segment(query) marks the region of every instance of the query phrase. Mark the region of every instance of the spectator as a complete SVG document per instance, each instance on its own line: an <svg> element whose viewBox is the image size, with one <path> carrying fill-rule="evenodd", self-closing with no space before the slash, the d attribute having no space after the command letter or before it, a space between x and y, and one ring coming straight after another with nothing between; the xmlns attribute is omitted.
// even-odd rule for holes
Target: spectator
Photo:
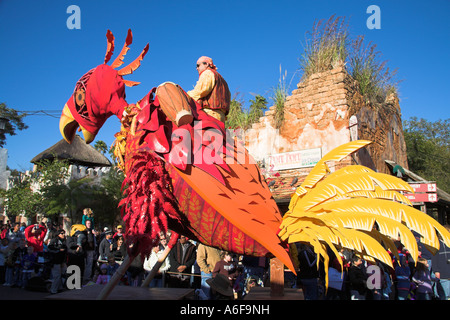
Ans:
<svg viewBox="0 0 450 320"><path fill-rule="evenodd" d="M127 250L126 246L124 242L124 238L120 236L116 240L118 241L113 241L111 253L112 252L114 256L116 261L121 262L122 262L127 255Z"/></svg>
<svg viewBox="0 0 450 320"><path fill-rule="evenodd" d="M208 246L204 245L200 243L197 249L197 253L196 260L201 272L201 289L206 296L211 299L210 288L206 280L212 277L212 272L217 263L222 260L223 256L222 250Z"/></svg>
<svg viewBox="0 0 450 320"><path fill-rule="evenodd" d="M164 287L164 282L165 272L170 269L170 264L169 259L167 256L162 263L159 269L149 285L149 287ZM155 265L162 256L163 252L159 246L155 246L152 251L149 257L144 260L144 269L146 272L147 276L149 275Z"/></svg>
<svg viewBox="0 0 450 320"><path fill-rule="evenodd" d="M84 275L85 265L85 255L86 235L85 230L86 232L86 226L80 224L72 225L70 235L66 241L67 245L68 259L68 265L77 265L80 269L82 277Z"/></svg>
<svg viewBox="0 0 450 320"><path fill-rule="evenodd" d="M8 251L9 244L9 240L6 237L1 239L0 252L0 282L2 285L5 281L6 265L5 266L6 255Z"/></svg>
<svg viewBox="0 0 450 320"><path fill-rule="evenodd" d="M378 261L376 266L379 266L380 270L381 284L381 288L378 290L379 292L376 298L380 300L390 300L390 298L392 291L392 282L391 275L387 266L383 263ZM374 297L375 299L375 294Z"/></svg>
<svg viewBox="0 0 450 320"><path fill-rule="evenodd" d="M196 258L196 247L189 241L187 237L181 235L178 241L171 251L169 255L170 266L170 270L171 274L168 278L168 286L174 288L178 287L189 288L191 275L189 274L194 263Z"/></svg>
<svg viewBox="0 0 450 320"><path fill-rule="evenodd" d="M432 269L435 273L439 272L440 274L439 282L436 283L435 294L442 300L450 299L450 248L442 241L440 241L440 248L438 252L433 256L432 261ZM445 225L445 227L450 231L449 227Z"/></svg>
<svg viewBox="0 0 450 320"><path fill-rule="evenodd" d="M91 221L91 226L93 229L94 223L94 214L91 208L84 208L83 211L82 224L86 226L87 226L86 221Z"/></svg>
<svg viewBox="0 0 450 320"><path fill-rule="evenodd" d="M168 236L167 236L163 233L161 231L160 238L160 242L159 246L161 251L165 250L166 246L167 248L168 242Z"/></svg>
<svg viewBox="0 0 450 320"><path fill-rule="evenodd" d="M419 258L414 275L413 274L412 280L416 285L416 300L431 300L433 296L432 281L436 281L436 278L432 277L429 269L428 260L424 258Z"/></svg>
<svg viewBox="0 0 450 320"><path fill-rule="evenodd" d="M99 245L104 238L105 238L106 234L106 232L108 232L111 230L107 227L104 227L103 230L98 237L98 240L97 238Z"/></svg>
<svg viewBox="0 0 450 320"><path fill-rule="evenodd" d="M114 274L120 266L120 264L115 261L114 256L114 255L110 253L106 258L107 262L108 263L102 264L102 266L106 266L107 270L107 274L110 276L114 275Z"/></svg>
<svg viewBox="0 0 450 320"><path fill-rule="evenodd" d="M46 224L47 228L47 232L44 239L44 245L48 245L51 239L52 239L57 236L58 232L58 228L57 230L55 223L54 225L50 220L47 220Z"/></svg>
<svg viewBox="0 0 450 320"><path fill-rule="evenodd" d="M94 262L95 254L97 247L96 238L94 234L92 220L89 219L85 221L86 231L85 257L85 264L86 266L84 276L85 279L91 279L92 277Z"/></svg>
<svg viewBox="0 0 450 320"><path fill-rule="evenodd" d="M8 234L9 229L7 224L2 224L0 234L0 238L1 240L7 237L7 232Z"/></svg>
<svg viewBox="0 0 450 320"><path fill-rule="evenodd" d="M208 283L211 289L212 299L215 300L233 300L234 297L234 293L231 285L229 279L228 281L227 277L222 274L218 274L218 275L214 277L207 280Z"/></svg>
<svg viewBox="0 0 450 320"><path fill-rule="evenodd" d="M22 264L23 271L22 272L23 277L22 280L22 288L26 288L28 284L28 281L31 277L31 275L34 271L35 266L37 259L37 255L34 251L34 247L33 246L29 246L28 248L27 246L27 254L23 257Z"/></svg>
<svg viewBox="0 0 450 320"><path fill-rule="evenodd" d="M51 254L51 258L52 268L51 272L52 276L52 284L50 289L50 293L55 294L62 289L62 274L64 274L67 267L66 265L67 253L67 248L65 232L64 230L59 230L56 236L50 240L48 247Z"/></svg>
<svg viewBox="0 0 450 320"><path fill-rule="evenodd" d="M224 252L223 257L223 259L217 262L212 272L212 276L215 277L219 274L223 274L229 281L233 287L233 283L236 278L238 274L237 270L237 266L235 262L233 260L232 254L228 252Z"/></svg>
<svg viewBox="0 0 450 320"><path fill-rule="evenodd" d="M399 254L400 260L400 265L395 266L395 274L397 282L396 281L397 295L397 299L400 300L407 300L409 294L410 288L410 281L411 273L407 260L406 256L403 254Z"/></svg>
<svg viewBox="0 0 450 320"><path fill-rule="evenodd" d="M298 285L302 287L305 298L305 300L317 300L319 297L319 284L318 286L319 272L317 266L317 255L313 252L309 246L304 245L299 252L298 260L300 269L297 275L297 279Z"/></svg>
<svg viewBox="0 0 450 320"><path fill-rule="evenodd" d="M243 256L242 262L244 269L244 274L248 277L258 279L264 282L263 280L267 269L268 267L267 258L265 257Z"/></svg>
<svg viewBox="0 0 450 320"><path fill-rule="evenodd" d="M99 261L103 262L107 261L109 255L112 251L112 246L113 242L112 237L112 231L108 228L105 232L105 236L103 240L101 242L99 246Z"/></svg>
<svg viewBox="0 0 450 320"><path fill-rule="evenodd" d="M123 232L123 228L122 225L119 225L116 227L116 231L114 235L113 236L113 241L117 241L118 238L121 237L124 239L125 239L125 236Z"/></svg>
<svg viewBox="0 0 450 320"><path fill-rule="evenodd" d="M38 253L43 252L44 246L44 239L46 235L47 231L47 229L44 225L40 225L34 224L36 225L31 225L26 228L24 232L24 235L27 241L27 245L33 247L34 251L34 253Z"/></svg>
<svg viewBox="0 0 450 320"><path fill-rule="evenodd" d="M17 242L17 244L20 240L25 238L24 233L25 232L20 231L20 225L19 223L15 223L11 229L10 228L6 235L10 243L15 242Z"/></svg>
<svg viewBox="0 0 450 320"><path fill-rule="evenodd" d="M18 247L15 251L14 253L15 259L14 257L15 265L13 285L13 287L21 287L22 285L23 273L23 268L21 264L23 258L27 253L26 240L22 238L19 242Z"/></svg>
<svg viewBox="0 0 450 320"><path fill-rule="evenodd" d="M352 259L351 266L348 271L349 288L351 296L351 300L365 300L366 293L367 289L367 275L364 271L362 267L363 262L362 259L355 255Z"/></svg>
<svg viewBox="0 0 450 320"><path fill-rule="evenodd" d="M108 272L108 268L106 265L102 265L100 268L100 274L97 276L96 283L97 284L103 285L108 283L111 277L107 272Z"/></svg>
<svg viewBox="0 0 450 320"><path fill-rule="evenodd" d="M5 281L4 286L12 286L14 282L15 259L14 253L18 246L18 242L10 242L5 252Z"/></svg>
<svg viewBox="0 0 450 320"><path fill-rule="evenodd" d="M338 252L338 256L333 255L330 265L329 270L329 287L326 296L326 300L347 300L346 291L347 271L350 266L344 254L344 250L343 248Z"/></svg>

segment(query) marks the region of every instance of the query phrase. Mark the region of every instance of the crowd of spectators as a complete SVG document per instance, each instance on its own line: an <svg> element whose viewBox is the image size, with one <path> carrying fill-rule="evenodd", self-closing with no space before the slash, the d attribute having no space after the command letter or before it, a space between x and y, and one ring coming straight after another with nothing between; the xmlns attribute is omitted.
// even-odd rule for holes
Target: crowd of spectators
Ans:
<svg viewBox="0 0 450 320"><path fill-rule="evenodd" d="M106 226L100 231L96 229L91 209L84 209L82 224L73 224L67 234L62 226L49 223L27 225L14 223L1 224L0 269L0 285L14 287L27 288L34 277L45 281L50 292L55 293L65 290L65 284L67 266L76 265L80 268L83 286L96 284L104 285L109 282L127 256L126 239L121 225L115 226L114 231ZM328 271L329 284L325 289L325 273L322 260L317 263L318 258L309 245L299 243L291 245L290 252L297 270L297 276L285 269L285 287L302 289L305 299L310 300L328 299L355 300L367 299L376 300L414 300L449 299L449 276L450 249L447 257L447 247L441 242L441 250L432 256L422 245L417 265L412 259L408 251L399 244L398 261L395 254L391 253L394 269L377 261L380 279L375 287L370 285L371 273L369 266L373 264L345 249L341 250L338 257L331 255ZM166 234L161 234L159 246L154 247L148 257L136 256L117 285L141 286L159 260L159 270L148 284L152 287L193 288L197 299L242 299L256 286L270 286L269 259L262 257L240 256L198 243L181 235L167 257L161 258L164 253L171 235L170 231Z"/></svg>

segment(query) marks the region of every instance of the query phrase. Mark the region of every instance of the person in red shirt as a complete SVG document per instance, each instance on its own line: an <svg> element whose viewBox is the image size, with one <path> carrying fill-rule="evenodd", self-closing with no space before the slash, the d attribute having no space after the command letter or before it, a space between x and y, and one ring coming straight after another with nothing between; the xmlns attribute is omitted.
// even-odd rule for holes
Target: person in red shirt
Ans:
<svg viewBox="0 0 450 320"><path fill-rule="evenodd" d="M42 252L43 250L44 239L47 232L47 228L43 225L39 225L35 224L36 225L31 225L27 227L24 231L24 234L27 241L28 246L32 246L34 248L34 252L39 253L37 252Z"/></svg>

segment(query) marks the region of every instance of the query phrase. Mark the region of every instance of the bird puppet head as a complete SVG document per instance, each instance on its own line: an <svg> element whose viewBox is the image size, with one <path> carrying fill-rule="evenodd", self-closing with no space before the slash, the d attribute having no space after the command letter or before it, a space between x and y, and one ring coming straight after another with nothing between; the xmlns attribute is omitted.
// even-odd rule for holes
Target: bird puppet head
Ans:
<svg viewBox="0 0 450 320"><path fill-rule="evenodd" d="M114 37L109 29L106 35L108 42L104 63L89 71L78 80L73 93L65 105L60 120L60 130L62 135L67 142L71 143L75 135L78 128L83 134L86 143L92 142L107 118L114 114L121 118L125 107L128 105L125 99L125 85L132 86L139 84L139 82L124 80L123 76L130 74L140 66L140 63L148 51L149 46L148 44L137 58L130 64L118 70L115 69L123 64L123 59L129 48L128 46L132 43L132 35L131 30L128 30L128 34L124 45L120 54L114 61L111 66L106 64L110 59L114 50Z"/></svg>

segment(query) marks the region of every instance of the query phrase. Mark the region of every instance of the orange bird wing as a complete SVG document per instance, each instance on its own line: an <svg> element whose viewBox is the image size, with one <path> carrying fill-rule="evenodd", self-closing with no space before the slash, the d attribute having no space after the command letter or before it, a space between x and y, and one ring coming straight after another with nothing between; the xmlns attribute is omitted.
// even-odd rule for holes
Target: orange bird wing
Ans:
<svg viewBox="0 0 450 320"><path fill-rule="evenodd" d="M294 271L292 262L286 248L277 236L282 218L278 208L266 183L263 179L258 167L245 149L238 151L235 146L234 159L235 163L228 165L230 170L228 172L219 165L215 165L221 173L225 182L224 185L212 176L199 168L192 166L189 173L176 169L181 178L185 181L210 205L226 219L244 233L255 240L283 262L288 268ZM244 164L236 163L238 159L242 159L243 153L246 160Z"/></svg>

